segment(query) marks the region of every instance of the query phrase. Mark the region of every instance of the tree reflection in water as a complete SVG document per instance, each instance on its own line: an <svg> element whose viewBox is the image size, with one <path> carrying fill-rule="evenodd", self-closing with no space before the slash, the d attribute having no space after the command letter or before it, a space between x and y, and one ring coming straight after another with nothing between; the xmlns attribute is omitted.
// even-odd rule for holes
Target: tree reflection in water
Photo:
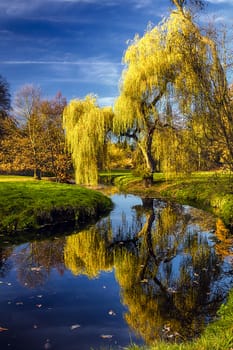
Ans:
<svg viewBox="0 0 233 350"><path fill-rule="evenodd" d="M103 271L114 271L117 280L121 288L121 295L122 303L127 306L125 319L134 332L142 337L147 344L153 343L156 339L175 340L191 339L199 334L203 329L208 321L213 317L227 293L230 285L226 287L222 267L223 260L231 255L229 238L221 225L217 223L217 237L205 231L210 226L206 214L202 217L202 212L191 208L172 203L166 203L158 200L144 199L142 205L135 206L133 220L129 226L124 213L117 227L113 227L110 217L103 219L94 226L80 232L61 239L25 244L16 258L18 273L18 278L22 284L32 288L43 284L48 279L51 269L56 268L61 275L66 267L75 275L85 275L91 278L95 278ZM3 260L0 272L3 273L7 265L7 259ZM7 252L1 251L1 257L7 256Z"/></svg>
<svg viewBox="0 0 233 350"><path fill-rule="evenodd" d="M128 323L145 339L146 343L152 343L157 337L165 339L191 338L200 333L212 313L216 312L223 297L222 293L211 293L212 283L217 280L220 273L218 266L218 258L205 235L200 234L190 227L190 215L182 213L182 207L171 203L157 210L152 207L146 213L147 220L143 228L137 235L139 239L135 250L124 247L116 254L117 258L115 262L117 279L122 287L122 298L129 310L125 317Z"/></svg>
<svg viewBox="0 0 233 350"><path fill-rule="evenodd" d="M91 278L97 276L100 270L108 271L115 267L115 274L121 288L122 302L129 308L124 317L132 329L144 339L146 343L152 343L156 338L171 339L190 339L200 333L208 321L216 312L226 293L221 288L220 268L221 256L217 255L214 249L214 244L207 234L200 232L201 227L193 224L191 212L178 204L158 202L146 199L143 206L135 207L136 215L131 227L126 228L125 220L118 228L117 234L113 235L111 223L105 220L95 227L67 238L65 249L65 265L76 274L86 274Z"/></svg>
<svg viewBox="0 0 233 350"><path fill-rule="evenodd" d="M36 241L25 244L24 246L16 257L16 264L18 268L17 271L18 279L22 285L26 286L29 288L35 288L40 286L44 284L47 280L49 276L51 269L56 268L58 272L62 275L64 271L65 267L64 268L63 250L65 238L57 240Z"/></svg>
<svg viewBox="0 0 233 350"><path fill-rule="evenodd" d="M12 265L8 259L12 253L13 249L11 246L10 248L8 247L6 248L0 247L0 278L4 277L8 274L11 269Z"/></svg>

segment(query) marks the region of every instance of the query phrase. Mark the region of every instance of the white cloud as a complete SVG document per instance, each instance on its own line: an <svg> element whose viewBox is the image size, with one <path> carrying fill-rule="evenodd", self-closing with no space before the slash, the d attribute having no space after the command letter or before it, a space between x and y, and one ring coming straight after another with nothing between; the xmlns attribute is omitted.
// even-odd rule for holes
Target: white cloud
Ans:
<svg viewBox="0 0 233 350"><path fill-rule="evenodd" d="M233 0L206 0L209 2L213 4L221 4L225 3L226 4L233 5Z"/></svg>
<svg viewBox="0 0 233 350"><path fill-rule="evenodd" d="M2 13L4 12L8 15L16 16L21 15L25 13L30 13L34 11L39 8L48 9L49 7L49 2L52 6L56 6L56 4L68 3L72 4L94 4L102 6L116 6L120 5L125 4L125 0L66 0L7 0L0 0L0 9ZM127 6L133 6L138 9L149 7L154 7L156 1L157 1L160 6L159 0L156 0L155 2L151 0L128 0Z"/></svg>
<svg viewBox="0 0 233 350"><path fill-rule="evenodd" d="M201 14L199 17L200 21L204 23L205 24L212 23L217 25L218 24L232 25L232 17L230 12L228 11L224 11L224 9L222 10L214 11L210 12L207 14Z"/></svg>
<svg viewBox="0 0 233 350"><path fill-rule="evenodd" d="M108 106L113 106L116 98L116 96L114 97L104 97L98 98L98 103L101 107Z"/></svg>
<svg viewBox="0 0 233 350"><path fill-rule="evenodd" d="M120 77L122 66L121 64L104 59L100 58L91 58L83 60L84 59L68 61L48 60L16 60L0 61L0 64L5 65L12 65L19 66L34 65L43 66L47 69L49 69L50 74L49 79L58 82L75 82L96 83L109 86L117 86Z"/></svg>

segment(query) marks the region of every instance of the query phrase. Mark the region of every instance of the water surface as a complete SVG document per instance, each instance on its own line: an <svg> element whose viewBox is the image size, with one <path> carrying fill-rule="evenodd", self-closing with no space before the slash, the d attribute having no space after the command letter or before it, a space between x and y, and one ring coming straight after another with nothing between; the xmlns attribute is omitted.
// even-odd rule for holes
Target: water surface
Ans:
<svg viewBox="0 0 233 350"><path fill-rule="evenodd" d="M101 220L95 225L69 235L45 240L35 240L18 245L13 245L1 239L0 254L0 349L49 349L64 350L68 349L83 350L106 348L121 349L133 342L140 344L150 344L157 339L182 341L198 336L214 316L233 284L232 265L232 245L223 226L218 222L210 215L200 210L154 199L142 199L133 195L112 195L115 207L109 216Z"/></svg>

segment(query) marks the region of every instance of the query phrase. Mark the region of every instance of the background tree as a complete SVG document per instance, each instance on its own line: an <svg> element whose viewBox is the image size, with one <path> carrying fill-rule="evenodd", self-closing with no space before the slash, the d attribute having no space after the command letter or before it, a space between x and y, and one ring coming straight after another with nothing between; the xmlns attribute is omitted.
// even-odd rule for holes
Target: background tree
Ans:
<svg viewBox="0 0 233 350"><path fill-rule="evenodd" d="M65 150L65 135L62 123L62 119L63 111L66 105L66 100L59 91L53 99L42 99L40 89L31 85L26 85L20 89L15 98L15 112L18 123L14 130L12 127L11 137L4 140L4 151L0 155L0 160L2 156L2 164L1 168L5 171L12 172L23 172L29 173L33 171L35 177L40 178L42 173L50 176L54 176L57 181L66 181L70 176L72 169L71 159L69 155Z"/></svg>
<svg viewBox="0 0 233 350"><path fill-rule="evenodd" d="M41 167L44 172L51 174L56 177L56 181L66 181L70 177L71 169L71 159L65 149L65 133L63 127L63 123L62 118L64 109L67 104L66 100L59 91L54 99L48 100L42 100L40 104L39 109L40 122L42 123L43 131L41 138L43 141L43 153L41 153Z"/></svg>
<svg viewBox="0 0 233 350"><path fill-rule="evenodd" d="M14 122L10 119L8 119L8 125L5 129L4 137L2 139L0 143L0 172L9 174L21 172L28 173L31 168L31 157L27 156L30 154L29 150L30 150L27 137L23 131L19 127L16 122Z"/></svg>
<svg viewBox="0 0 233 350"><path fill-rule="evenodd" d="M106 150L108 138L108 135L111 129L113 114L112 109L107 107L101 109L97 105L95 96L88 95L84 100L72 100L68 106L64 109L63 119L68 149L70 150L75 170L75 176L76 182L91 185L98 183L98 168L105 166L107 159L107 154Z"/></svg>
<svg viewBox="0 0 233 350"><path fill-rule="evenodd" d="M39 117L39 108L41 97L41 92L39 88L32 85L25 85L18 91L16 95L14 104L15 112L24 131L27 135L29 140L30 150L32 155L31 159L34 170L34 177L41 179L41 168L39 158L39 153L41 149L41 138L43 127L41 121Z"/></svg>
<svg viewBox="0 0 233 350"><path fill-rule="evenodd" d="M120 142L109 142L108 147L108 167L111 169L129 169L133 167L132 159L133 159L134 152L132 148L127 142L123 142L119 141Z"/></svg>

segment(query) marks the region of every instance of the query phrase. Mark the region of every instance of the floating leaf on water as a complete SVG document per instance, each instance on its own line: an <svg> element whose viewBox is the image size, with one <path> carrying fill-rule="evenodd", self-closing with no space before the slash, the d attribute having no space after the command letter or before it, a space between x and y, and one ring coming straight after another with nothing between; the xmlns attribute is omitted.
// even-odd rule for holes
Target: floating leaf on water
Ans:
<svg viewBox="0 0 233 350"><path fill-rule="evenodd" d="M49 349L51 348L50 340L48 339L47 338L45 345L44 344L44 349L48 350Z"/></svg>
<svg viewBox="0 0 233 350"><path fill-rule="evenodd" d="M104 339L110 339L114 336L112 335L102 334L100 337Z"/></svg>
<svg viewBox="0 0 233 350"><path fill-rule="evenodd" d="M79 328L80 328L80 325L78 324L74 324L76 325L73 325L69 328L72 330Z"/></svg>
<svg viewBox="0 0 233 350"><path fill-rule="evenodd" d="M112 310L111 309L108 313L109 315L114 316L117 314Z"/></svg>
<svg viewBox="0 0 233 350"><path fill-rule="evenodd" d="M2 327L0 327L0 332L7 331L9 329Z"/></svg>
<svg viewBox="0 0 233 350"><path fill-rule="evenodd" d="M143 283L148 283L148 279L144 279L139 282Z"/></svg>
<svg viewBox="0 0 233 350"><path fill-rule="evenodd" d="M31 267L31 271L39 272L41 269L41 267Z"/></svg>

